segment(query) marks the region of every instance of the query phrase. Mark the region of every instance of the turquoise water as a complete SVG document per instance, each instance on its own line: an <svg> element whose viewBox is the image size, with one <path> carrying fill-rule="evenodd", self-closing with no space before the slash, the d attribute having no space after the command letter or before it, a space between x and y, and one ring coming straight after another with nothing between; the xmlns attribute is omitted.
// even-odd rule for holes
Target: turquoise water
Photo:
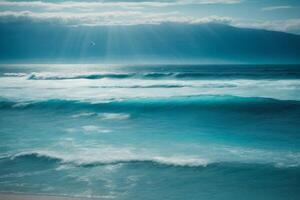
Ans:
<svg viewBox="0 0 300 200"><path fill-rule="evenodd" d="M300 199L300 66L274 66L270 65L264 66L178 66L111 66L89 65L1 65L0 73L0 192L6 192L102 198L107 199L268 199Z"/></svg>

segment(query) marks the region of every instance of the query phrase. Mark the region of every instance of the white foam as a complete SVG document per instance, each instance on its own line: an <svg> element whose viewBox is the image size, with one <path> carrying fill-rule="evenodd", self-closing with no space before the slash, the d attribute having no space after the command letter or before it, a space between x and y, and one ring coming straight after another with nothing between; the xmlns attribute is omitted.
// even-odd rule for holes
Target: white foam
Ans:
<svg viewBox="0 0 300 200"><path fill-rule="evenodd" d="M77 129L73 128L68 128L64 129L64 130L69 133L73 133L77 132Z"/></svg>
<svg viewBox="0 0 300 200"><path fill-rule="evenodd" d="M108 133L112 131L108 129L104 129L101 127L93 125L87 125L80 127L83 129L84 133L88 134L93 133Z"/></svg>
<svg viewBox="0 0 300 200"><path fill-rule="evenodd" d="M265 164L270 164L276 167L300 167L300 152L293 152L274 150L251 149L247 148L210 145L198 147L188 146L192 150L189 152L185 152L178 146L174 146L170 149L167 149L173 145L170 145L153 149L151 148L138 148L107 145L103 145L99 144L95 145L88 145L69 143L63 143L62 148L40 149L41 150L26 151L15 154L10 158L14 159L17 157L27 155L35 155L38 157L46 157L54 159L58 159L63 163L72 163L77 165L104 164L113 164L133 162L150 162L167 165L178 166L196 167L200 166L204 167L212 163L220 163L225 162L242 163Z"/></svg>
<svg viewBox="0 0 300 200"><path fill-rule="evenodd" d="M101 119L110 120L125 120L131 117L129 116L131 115L124 113L103 113L98 115Z"/></svg>
<svg viewBox="0 0 300 200"><path fill-rule="evenodd" d="M71 116L73 118L87 117L91 117L95 116L101 118L99 119L108 120L125 120L130 118L130 114L124 113L103 113L87 112L81 112L83 113L79 113Z"/></svg>
<svg viewBox="0 0 300 200"><path fill-rule="evenodd" d="M205 166L209 163L208 160L200 158L191 157L187 156L177 156L165 157L157 156L159 157L154 157L151 159L155 162L156 162L169 165L180 166L188 166L192 167L199 166Z"/></svg>
<svg viewBox="0 0 300 200"><path fill-rule="evenodd" d="M26 73L4 73L4 76L19 77L23 77L27 75Z"/></svg>
<svg viewBox="0 0 300 200"><path fill-rule="evenodd" d="M22 102L18 103L17 103L12 106L14 108L20 108L25 107L29 105L30 105L30 103Z"/></svg>
<svg viewBox="0 0 300 200"><path fill-rule="evenodd" d="M262 97L286 100L300 100L300 80L155 80L133 79L98 79L94 80L82 79L58 80L28 80L23 77L0 77L0 92L2 97L11 100L17 100L21 102L28 101L36 101L53 99L76 100L93 102L106 101L110 99L150 98L168 98L176 96L209 95L225 95L247 97ZM164 87L162 86L176 85L181 87Z"/></svg>
<svg viewBox="0 0 300 200"><path fill-rule="evenodd" d="M55 80L74 79L89 79L106 78L110 78L127 77L134 75L134 73L126 73L106 72L101 72L103 73L97 72L91 72L71 73L60 73L46 72L42 72L38 73L34 72L28 75L27 74L27 79L32 80Z"/></svg>
<svg viewBox="0 0 300 200"><path fill-rule="evenodd" d="M86 117L97 116L98 114L94 112L84 112L70 116L73 118L75 118Z"/></svg>
<svg viewBox="0 0 300 200"><path fill-rule="evenodd" d="M126 162L151 162L163 164L167 165L180 166L188 166L192 167L199 166L206 166L208 163L208 161L204 159L190 156L183 155L171 156L158 156L154 154L149 154L145 152L141 151L137 151L129 148L118 148L106 147L104 148L79 148L74 152L65 152L67 151L60 152L53 150L37 150L18 153L12 156L12 159L22 156L31 155L35 155L38 157L44 157L61 160L62 163L73 163L77 165L100 164L110 164ZM56 169L59 170L65 169L64 167Z"/></svg>

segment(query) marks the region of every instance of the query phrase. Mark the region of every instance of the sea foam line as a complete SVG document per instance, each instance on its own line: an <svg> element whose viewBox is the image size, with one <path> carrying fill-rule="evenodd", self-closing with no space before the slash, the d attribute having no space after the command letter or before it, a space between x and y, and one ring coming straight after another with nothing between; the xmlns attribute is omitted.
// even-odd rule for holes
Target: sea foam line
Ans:
<svg viewBox="0 0 300 200"><path fill-rule="evenodd" d="M158 164L165 165L184 167L204 167L211 163L208 160L196 157L180 155L176 156L166 156L146 155L142 155L131 152L127 149L113 150L109 153L106 148L105 151L91 155L90 153L73 154L57 153L59 152L41 150L37 151L33 151L23 152L11 155L2 156L0 159L5 159L14 160L22 158L31 158L44 159L50 161L59 162L64 164L68 163L72 163L78 166L86 166L103 165L125 163L146 162L150 162Z"/></svg>
<svg viewBox="0 0 300 200"><path fill-rule="evenodd" d="M77 147L71 151L68 152L67 150L59 152L54 150L35 150L22 152L13 154L9 154L1 156L1 160L30 159L30 163L34 159L38 159L44 161L48 161L64 164L72 164L76 166L93 166L114 164L148 162L155 164L183 167L204 167L212 164L223 163L257 164L265 164L280 168L300 167L300 152L279 151L275 150L271 151L266 151L258 149L249 149L230 147L209 148L203 152L194 153L189 155L185 154L180 154L180 152L170 154L156 153L147 151L140 149L131 148L103 146L102 148L96 147Z"/></svg>
<svg viewBox="0 0 300 200"><path fill-rule="evenodd" d="M157 72L152 71L148 72L135 72L113 71L104 71L102 72L80 72L76 73L72 72L39 72L23 73L19 73L9 72L3 73L4 76L9 77L26 77L30 80L53 80L76 79L101 79L105 78L120 79L132 78L141 79L202 79L221 78L230 79L235 78L256 79L273 79L284 78L281 73L273 74L269 75L264 73L250 74L231 72L233 73L223 72L225 73L205 72L187 72L189 71L181 72L176 71L172 72L161 72L157 71Z"/></svg>
<svg viewBox="0 0 300 200"><path fill-rule="evenodd" d="M89 117L97 117L104 120L125 120L130 118L130 114L124 113L104 113L88 112L83 112L81 113L75 114L70 117L74 118Z"/></svg>
<svg viewBox="0 0 300 200"><path fill-rule="evenodd" d="M167 98L163 97L159 98L111 98L99 100L79 100L57 99L52 99L25 101L12 101L5 98L1 100L0 97L0 108L24 109L27 108L37 108L41 107L43 108L50 107L52 108L64 106L65 109L70 108L76 107L81 108L98 108L111 106L116 107L116 106L127 107L157 107L172 108L175 106L203 106L226 105L234 107L241 107L239 106L250 107L261 106L272 107L276 106L277 108L281 107L285 107L288 105L298 109L300 105L300 101L294 100L283 100L271 98L257 97L245 97L225 95L192 95L190 96L175 96ZM92 112L81 113L75 114L72 117L76 118L81 117L97 116L103 119L127 119L131 117L125 113L101 113L103 114Z"/></svg>

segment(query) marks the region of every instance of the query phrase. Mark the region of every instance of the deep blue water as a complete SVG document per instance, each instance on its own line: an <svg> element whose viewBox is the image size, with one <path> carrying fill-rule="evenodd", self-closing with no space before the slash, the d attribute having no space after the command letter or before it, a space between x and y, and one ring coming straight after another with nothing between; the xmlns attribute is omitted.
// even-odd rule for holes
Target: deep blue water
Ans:
<svg viewBox="0 0 300 200"><path fill-rule="evenodd" d="M182 65L164 66L111 66L89 65L1 65L0 73L0 192L8 192L117 199L205 199L209 200L230 199L270 199L295 200L300 198L300 66L295 65L209 66L197 65L189 66Z"/></svg>

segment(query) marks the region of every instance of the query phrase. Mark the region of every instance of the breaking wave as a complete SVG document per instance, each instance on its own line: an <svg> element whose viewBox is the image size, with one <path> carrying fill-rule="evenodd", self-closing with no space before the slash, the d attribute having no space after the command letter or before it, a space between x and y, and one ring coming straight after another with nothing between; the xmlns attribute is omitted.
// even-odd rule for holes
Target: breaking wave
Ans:
<svg viewBox="0 0 300 200"><path fill-rule="evenodd" d="M82 101L76 100L54 99L35 101L13 101L4 98L0 99L0 109L6 109L11 108L15 109L32 108L45 108L49 107L53 108L57 107L58 108L99 108L104 107L108 108L115 107L125 107L129 108L140 107L144 108L147 107L152 107L175 108L179 106L183 107L198 106L202 107L219 106L224 106L224 108L247 108L251 109L256 107L261 109L263 108L276 109L295 108L300 109L300 101L290 100L281 100L269 98L255 97L246 97L215 95L196 95L194 96L182 96L166 98L140 98L118 99L104 99L100 101ZM126 118L130 116L120 115L115 113L112 116L111 114L99 116L105 118ZM95 115L95 113L90 113L87 115Z"/></svg>
<svg viewBox="0 0 300 200"><path fill-rule="evenodd" d="M55 80L74 79L93 79L110 78L114 78L118 79L134 77L135 73L95 73L77 74L65 74L47 73L30 73L32 74L28 75L27 79L32 80Z"/></svg>
<svg viewBox="0 0 300 200"><path fill-rule="evenodd" d="M55 162L62 163L67 163L74 164L77 166L92 166L113 164L126 163L148 162L157 164L174 166L189 167L198 167L202 166L203 167L209 164L208 160L186 156L163 157L165 156L146 156L136 155L132 154L125 150L125 152L121 152L115 153L111 156L105 156L101 157L86 155L71 155L73 154L68 155L49 151L41 151L25 152L12 155L3 156L0 159L7 159L12 160L23 159Z"/></svg>
<svg viewBox="0 0 300 200"><path fill-rule="evenodd" d="M268 77L268 74L264 73L248 73L228 72L224 73L208 72L96 72L74 73L65 73L43 72L33 72L28 74L24 73L12 73L8 72L3 74L4 76L9 77L26 77L30 80L54 80L77 79L101 79L105 78L120 79L132 78L143 79L202 79L221 78L230 79L234 78L257 79L290 78L299 78L299 74L287 74L282 73L272 74L273 76Z"/></svg>
<svg viewBox="0 0 300 200"><path fill-rule="evenodd" d="M205 167L212 164L224 163L257 164L264 164L271 165L282 168L296 167L300 167L300 154L296 152L278 152L250 149L237 149L233 147L233 149L222 149L225 151L233 153L224 157L223 152L214 152L220 155L219 156L210 158L202 157L196 155L173 155L169 156L167 155L153 154L141 151L132 151L128 149L120 147L121 148L106 148L102 149L96 148L83 149L76 153L74 152L61 152L45 150L39 150L24 152L1 156L0 160L6 160L15 161L22 160L22 162L26 161L50 162L60 164L72 164L76 166L91 167L101 165L120 164L149 163L169 166L184 167Z"/></svg>

